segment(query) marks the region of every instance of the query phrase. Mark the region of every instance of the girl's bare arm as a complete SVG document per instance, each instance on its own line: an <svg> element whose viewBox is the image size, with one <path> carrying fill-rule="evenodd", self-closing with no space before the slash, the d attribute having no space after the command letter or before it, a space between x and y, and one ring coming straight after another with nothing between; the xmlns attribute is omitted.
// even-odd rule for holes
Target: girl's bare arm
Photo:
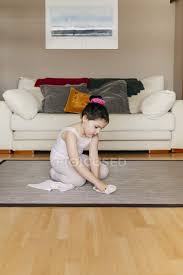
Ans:
<svg viewBox="0 0 183 275"><path fill-rule="evenodd" d="M100 166L100 162L98 154L98 150L99 136L97 135L93 137L90 143L89 152L89 157L91 170L96 177L99 178Z"/></svg>
<svg viewBox="0 0 183 275"><path fill-rule="evenodd" d="M107 185L108 184L106 184L95 176L80 160L77 148L77 138L75 134L69 131L65 132L65 139L69 157L70 161L72 165L82 177L94 184L99 190L103 191L106 189Z"/></svg>

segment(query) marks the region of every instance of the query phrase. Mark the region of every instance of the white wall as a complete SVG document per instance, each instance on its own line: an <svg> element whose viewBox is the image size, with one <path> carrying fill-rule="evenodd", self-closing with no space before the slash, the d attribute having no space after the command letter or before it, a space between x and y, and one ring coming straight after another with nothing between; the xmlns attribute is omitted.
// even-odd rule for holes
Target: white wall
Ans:
<svg viewBox="0 0 183 275"><path fill-rule="evenodd" d="M10 88L15 88L19 76L39 77L43 76L58 77L77 77L81 76L96 77L134 77L141 78L155 74L164 74L167 88L172 89L173 85L174 42L175 3L170 5L169 0L119 0L119 50L45 50L44 4L44 0L34 0L30 1L14 0L1 0L0 5L0 35L1 39L0 46L0 91Z"/></svg>

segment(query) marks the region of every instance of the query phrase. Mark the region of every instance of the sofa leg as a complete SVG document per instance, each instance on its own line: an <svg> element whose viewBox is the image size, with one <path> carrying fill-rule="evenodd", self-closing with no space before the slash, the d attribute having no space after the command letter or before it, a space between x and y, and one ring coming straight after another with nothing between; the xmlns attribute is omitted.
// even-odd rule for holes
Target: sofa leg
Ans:
<svg viewBox="0 0 183 275"><path fill-rule="evenodd" d="M183 153L183 149L172 149L172 153Z"/></svg>
<svg viewBox="0 0 183 275"><path fill-rule="evenodd" d="M170 153L171 150L149 150L149 154L166 154Z"/></svg>
<svg viewBox="0 0 183 275"><path fill-rule="evenodd" d="M18 155L32 156L34 155L34 150L16 150L12 152L16 155Z"/></svg>
<svg viewBox="0 0 183 275"><path fill-rule="evenodd" d="M12 151L10 150L0 150L0 154L11 154Z"/></svg>

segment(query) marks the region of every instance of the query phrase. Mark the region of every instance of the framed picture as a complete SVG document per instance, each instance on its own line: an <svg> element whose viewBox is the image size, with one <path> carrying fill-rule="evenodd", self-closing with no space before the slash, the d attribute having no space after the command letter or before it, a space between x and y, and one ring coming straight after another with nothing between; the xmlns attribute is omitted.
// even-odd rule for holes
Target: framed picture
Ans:
<svg viewBox="0 0 183 275"><path fill-rule="evenodd" d="M94 0L90 1L82 0L46 0L45 4L46 40L46 49L118 49L118 0Z"/></svg>

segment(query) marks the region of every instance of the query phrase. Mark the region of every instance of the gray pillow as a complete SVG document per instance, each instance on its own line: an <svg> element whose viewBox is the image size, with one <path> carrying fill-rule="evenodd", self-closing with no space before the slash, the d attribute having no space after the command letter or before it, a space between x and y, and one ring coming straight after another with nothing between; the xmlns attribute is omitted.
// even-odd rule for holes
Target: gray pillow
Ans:
<svg viewBox="0 0 183 275"><path fill-rule="evenodd" d="M127 85L126 81L122 80L115 80L117 81L112 81L105 84L104 84L98 88L89 91L93 95L100 95L104 99L106 103L105 105L109 113L126 113L126 114L130 113L129 106L127 91Z"/></svg>
<svg viewBox="0 0 183 275"><path fill-rule="evenodd" d="M67 102L68 97L70 92L70 88L73 87L80 91L88 93L87 84L83 83L84 84L76 85L42 85L40 86L42 94L43 94L44 98L42 102L42 110L39 112L46 113L64 113L64 108Z"/></svg>

